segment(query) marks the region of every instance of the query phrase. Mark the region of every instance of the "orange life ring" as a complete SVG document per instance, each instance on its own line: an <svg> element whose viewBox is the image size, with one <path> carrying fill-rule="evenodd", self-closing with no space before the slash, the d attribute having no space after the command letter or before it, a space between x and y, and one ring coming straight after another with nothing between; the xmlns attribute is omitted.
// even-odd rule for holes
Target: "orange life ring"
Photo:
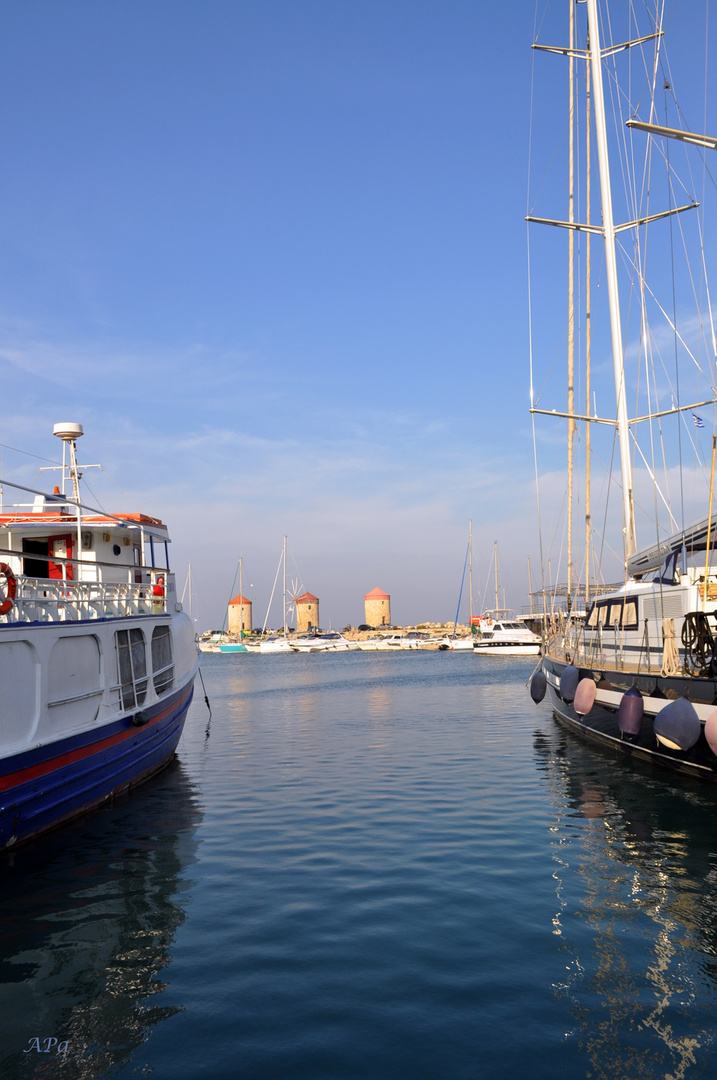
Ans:
<svg viewBox="0 0 717 1080"><path fill-rule="evenodd" d="M0 615L5 615L12 609L17 587L16 579L12 570L8 564L0 562L0 576L4 576L6 587L6 599L0 605Z"/></svg>

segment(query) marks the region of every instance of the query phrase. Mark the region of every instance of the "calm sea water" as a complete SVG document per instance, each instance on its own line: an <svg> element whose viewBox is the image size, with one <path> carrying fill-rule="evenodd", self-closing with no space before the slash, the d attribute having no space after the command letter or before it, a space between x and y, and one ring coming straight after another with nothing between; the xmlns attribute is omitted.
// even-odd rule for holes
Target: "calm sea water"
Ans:
<svg viewBox="0 0 717 1080"><path fill-rule="evenodd" d="M0 860L0 1074L4 1078L246 1078L250 1080L429 1080L519 1077L694 1078L717 1074L717 790L629 766L575 740L556 725L547 706L534 707L524 687L533 663L455 653L355 654L205 657L202 670L214 713L209 724L200 683L176 764L133 795Z"/></svg>

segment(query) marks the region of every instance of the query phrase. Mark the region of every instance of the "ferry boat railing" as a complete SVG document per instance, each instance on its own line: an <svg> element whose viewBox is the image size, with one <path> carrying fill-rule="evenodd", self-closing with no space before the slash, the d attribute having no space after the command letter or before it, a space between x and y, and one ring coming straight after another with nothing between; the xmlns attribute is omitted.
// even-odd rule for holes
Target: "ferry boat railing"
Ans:
<svg viewBox="0 0 717 1080"><path fill-rule="evenodd" d="M127 581L117 582L62 579L53 580L16 576L17 588L12 608L2 619L3 623L26 622L69 622L134 616L166 614L169 610L168 598L176 597L176 583L174 573L162 569L142 568L143 582Z"/></svg>

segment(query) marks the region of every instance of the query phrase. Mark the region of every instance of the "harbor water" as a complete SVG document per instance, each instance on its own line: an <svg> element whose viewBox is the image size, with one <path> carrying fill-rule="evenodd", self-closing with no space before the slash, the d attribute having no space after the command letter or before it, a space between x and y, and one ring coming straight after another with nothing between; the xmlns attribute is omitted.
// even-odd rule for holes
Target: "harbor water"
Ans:
<svg viewBox="0 0 717 1080"><path fill-rule="evenodd" d="M291 1080L491 1080L495 1078L698 1078L717 1074L717 789L632 765L580 742L557 725L547 705L534 706L525 687L534 661L479 657L466 653L351 653L286 656L205 655L202 674L213 712L209 720L200 682L176 760L162 775L115 803L0 858L0 1075L4 1078L111 1078Z"/></svg>

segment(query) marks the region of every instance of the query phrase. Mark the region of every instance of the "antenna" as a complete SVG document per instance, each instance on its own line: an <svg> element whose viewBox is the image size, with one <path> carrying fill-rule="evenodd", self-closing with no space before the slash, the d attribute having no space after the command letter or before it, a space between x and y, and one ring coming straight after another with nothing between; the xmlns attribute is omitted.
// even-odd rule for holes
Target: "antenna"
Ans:
<svg viewBox="0 0 717 1080"><path fill-rule="evenodd" d="M66 495L65 486L67 466L66 461L66 451L69 446L70 460L70 475L73 487L73 499L79 503L80 497L79 484L80 474L78 473L76 453L76 442L84 433L82 425L78 423L58 423L53 426L53 434L63 441L62 479L61 494Z"/></svg>

